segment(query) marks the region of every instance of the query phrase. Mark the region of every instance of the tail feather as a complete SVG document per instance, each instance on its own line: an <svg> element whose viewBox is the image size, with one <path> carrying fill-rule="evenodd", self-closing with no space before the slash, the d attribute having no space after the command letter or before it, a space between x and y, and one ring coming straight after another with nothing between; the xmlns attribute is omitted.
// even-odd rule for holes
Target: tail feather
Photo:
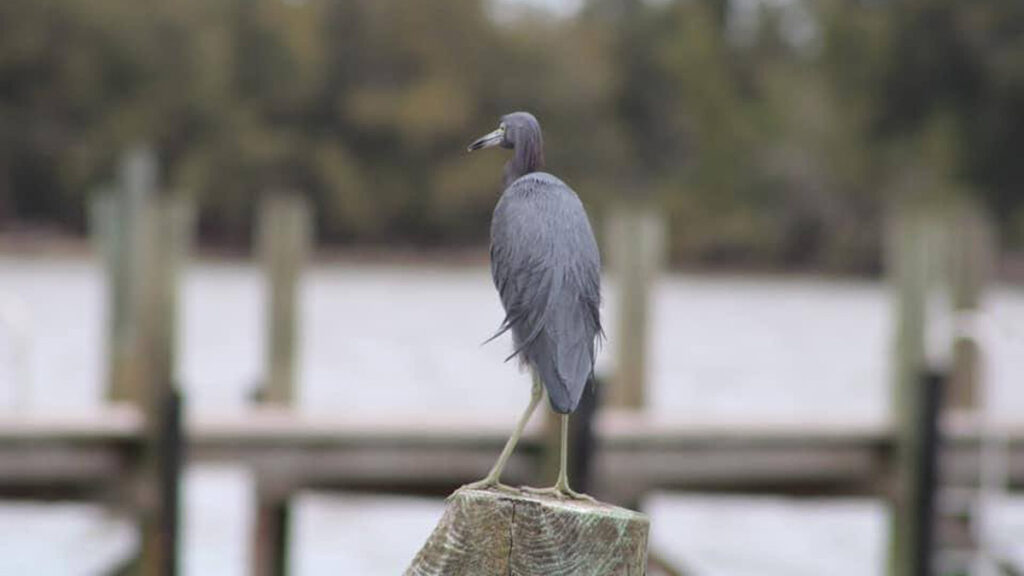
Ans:
<svg viewBox="0 0 1024 576"><path fill-rule="evenodd" d="M601 327L595 322L588 303L571 293L559 292L547 316L543 328L532 341L522 348L527 361L537 370L547 390L552 408L558 413L569 413L576 409L588 379L592 376L595 356L595 342Z"/></svg>

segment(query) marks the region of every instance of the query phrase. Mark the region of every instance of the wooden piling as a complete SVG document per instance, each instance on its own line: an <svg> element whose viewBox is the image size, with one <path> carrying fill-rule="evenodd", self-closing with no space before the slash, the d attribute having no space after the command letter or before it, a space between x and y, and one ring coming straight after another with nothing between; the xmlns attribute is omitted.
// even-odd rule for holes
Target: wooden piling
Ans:
<svg viewBox="0 0 1024 576"><path fill-rule="evenodd" d="M886 242L886 263L894 290L893 315L896 320L896 328L891 367L892 371L892 417L899 422L914 422L913 414L906 412L915 398L912 392L917 384L917 377L925 368L925 338L928 294L933 275L936 246L934 242L936 227L939 223L932 215L901 209L891 217L888 223Z"/></svg>
<svg viewBox="0 0 1024 576"><path fill-rule="evenodd" d="M142 288L142 354L145 386L141 393L145 419L145 437L136 478L139 498L137 503L141 526L140 575L171 576L177 573L179 490L182 454L181 395L175 384L177 309L180 270L183 266L190 242L193 219L191 205L178 198L167 196L150 201L142 220L146 225L142 246L144 261Z"/></svg>
<svg viewBox="0 0 1024 576"><path fill-rule="evenodd" d="M257 488L257 500L253 544L251 551L252 573L256 576L283 576L288 573L289 549L289 532L290 520L288 490L266 477L259 480Z"/></svg>
<svg viewBox="0 0 1024 576"><path fill-rule="evenodd" d="M916 520L920 515L919 479L922 472L920 456L923 439L921 426L923 410L920 377L927 369L925 342L928 294L936 269L941 221L934 212L904 207L895 212L887 223L886 252L887 266L894 284L896 329L893 359L891 415L897 430L897 443L890 532L889 576L917 576L918 556L922 543L922 535Z"/></svg>
<svg viewBox="0 0 1024 576"><path fill-rule="evenodd" d="M961 318L977 313L981 307L985 289L994 273L996 255L994 226L986 213L976 204L964 202L953 210L950 216L949 237L949 272L950 292L955 316ZM947 405L958 409L974 409L978 407L980 381L980 352L977 342L965 334L955 334L954 339L953 361L951 380L947 389L948 396Z"/></svg>
<svg viewBox="0 0 1024 576"><path fill-rule="evenodd" d="M608 404L615 407L642 408L645 401L646 370L649 333L649 321L653 286L664 259L665 243L665 226L663 217L651 207L621 207L612 213L608 222L605 248L611 273L618 285L618 330L613 346L616 351L617 368L608 395Z"/></svg>
<svg viewBox="0 0 1024 576"><path fill-rule="evenodd" d="M260 252L267 274L266 372L262 399L269 403L288 405L294 400L297 363L297 340L300 312L298 304L301 271L307 259L311 243L310 213L305 198L295 194L276 193L265 196L261 207L258 232Z"/></svg>
<svg viewBox="0 0 1024 576"><path fill-rule="evenodd" d="M649 526L649 520L645 515L606 504L563 500L520 493L501 493L475 490L456 493L449 501L447 509L434 531L405 572L406 576L483 576L511 574L557 576L585 574L596 576L640 576L645 573Z"/></svg>
<svg viewBox="0 0 1024 576"><path fill-rule="evenodd" d="M107 356L108 372L107 399L117 402L141 402L142 373L144 369L141 363L141 327L144 254L142 250L147 206L156 195L157 175L155 154L148 147L139 146L125 153L121 161L116 185L102 190L93 200L91 210L92 232L98 251L102 253L107 270L108 346Z"/></svg>
<svg viewBox="0 0 1024 576"><path fill-rule="evenodd" d="M144 351L147 403L151 406L157 404L162 396L161 387L167 387L177 380L175 372L177 345L178 296L180 291L180 277L190 251L194 225L194 208L190 202L175 196L164 196L150 202L141 221L148 227L141 243L145 258L143 268L141 307L142 334L140 338L143 343Z"/></svg>

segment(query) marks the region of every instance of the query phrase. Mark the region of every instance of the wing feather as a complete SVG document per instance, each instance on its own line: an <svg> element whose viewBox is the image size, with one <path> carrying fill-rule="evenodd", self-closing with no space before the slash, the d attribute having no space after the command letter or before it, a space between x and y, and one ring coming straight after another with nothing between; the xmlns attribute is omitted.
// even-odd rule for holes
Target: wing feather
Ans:
<svg viewBox="0 0 1024 576"><path fill-rule="evenodd" d="M492 339L508 331L513 333L514 350L510 358L517 356L536 370L548 391L552 406L561 413L574 410L587 380L593 374L595 341L601 335L600 316L600 259L595 239L584 209L577 196L569 187L553 176L535 173L516 180L506 190L496 206L491 226L491 269L493 279L506 313L505 319Z"/></svg>

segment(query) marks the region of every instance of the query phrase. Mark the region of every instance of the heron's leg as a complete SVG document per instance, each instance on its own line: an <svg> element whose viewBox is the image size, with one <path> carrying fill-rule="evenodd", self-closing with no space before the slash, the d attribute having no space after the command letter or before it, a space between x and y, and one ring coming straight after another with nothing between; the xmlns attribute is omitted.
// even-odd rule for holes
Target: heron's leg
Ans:
<svg viewBox="0 0 1024 576"><path fill-rule="evenodd" d="M554 490L562 494L571 498L594 501L593 498L585 494L575 492L569 487L567 473L568 431L569 414L563 414L561 418L561 448L560 471L555 485Z"/></svg>
<svg viewBox="0 0 1024 576"><path fill-rule="evenodd" d="M533 383L530 402L526 409L521 416L513 432L502 451L497 461L488 474L483 480L462 486L459 490L497 488L512 490L511 488L500 483L501 474L516 446L525 428L541 399L543 395L543 390L539 378L533 373Z"/></svg>
<svg viewBox="0 0 1024 576"><path fill-rule="evenodd" d="M595 499L585 494L575 492L569 487L567 473L568 429L569 414L563 414L561 417L561 442L560 465L559 473L556 483L552 488L540 489L525 487L522 488L530 493L551 495L562 498L585 500L593 502Z"/></svg>

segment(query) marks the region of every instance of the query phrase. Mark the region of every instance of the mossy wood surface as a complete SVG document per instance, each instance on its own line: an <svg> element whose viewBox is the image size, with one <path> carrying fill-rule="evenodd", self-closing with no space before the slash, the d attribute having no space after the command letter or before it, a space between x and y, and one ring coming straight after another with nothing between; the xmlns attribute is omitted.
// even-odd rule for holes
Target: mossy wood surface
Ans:
<svg viewBox="0 0 1024 576"><path fill-rule="evenodd" d="M642 576L645 572L649 519L643 514L601 503L566 501L523 493L512 494L484 491L464 491L451 499L441 520L406 572L406 576L592 576Z"/></svg>

